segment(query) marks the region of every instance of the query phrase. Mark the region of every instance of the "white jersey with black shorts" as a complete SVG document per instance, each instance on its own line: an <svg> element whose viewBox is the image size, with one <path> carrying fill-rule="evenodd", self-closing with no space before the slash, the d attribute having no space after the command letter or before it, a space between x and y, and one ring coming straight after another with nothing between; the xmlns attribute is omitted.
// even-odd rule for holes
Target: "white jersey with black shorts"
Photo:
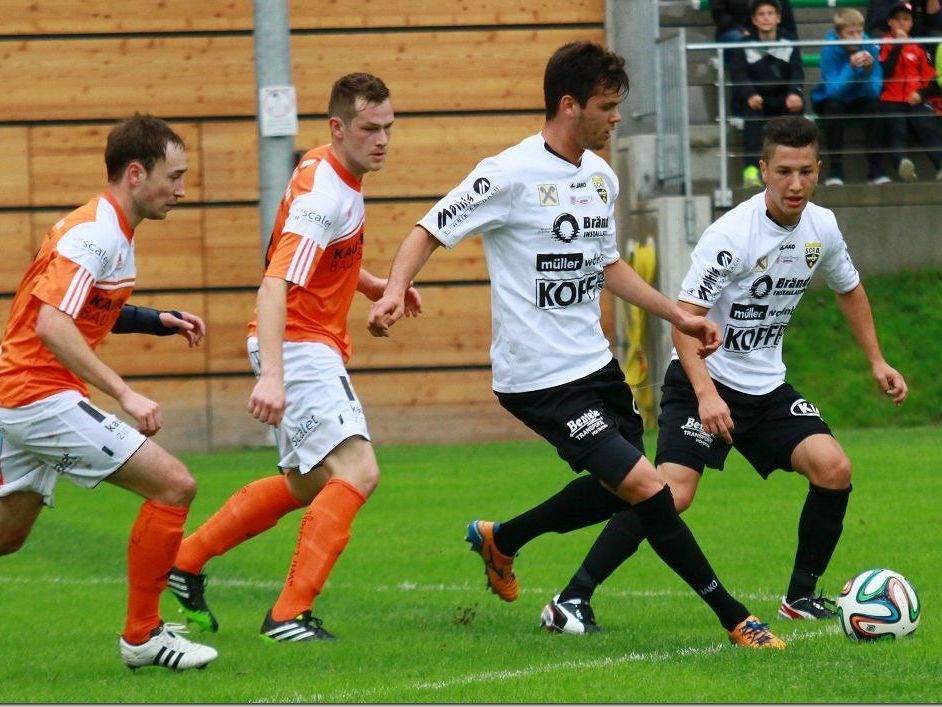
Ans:
<svg viewBox="0 0 942 707"><path fill-rule="evenodd" d="M620 259L616 244L614 204L618 194L618 180L608 164L594 153L586 152L577 166L551 150L539 133L490 158L482 160L466 178L430 210L418 223L449 249L481 232L491 285L493 388L503 406L556 446L561 456L579 471L586 456L611 437L622 437L625 428L638 428L632 436L640 444L641 419L633 409L630 391L614 359L600 323L600 297L605 285L604 268ZM627 411L613 409L583 384L594 376L600 376L605 386L619 385L618 396L626 401ZM544 392L555 404L538 402Z"/></svg>
<svg viewBox="0 0 942 707"><path fill-rule="evenodd" d="M782 344L789 322L814 273L820 271L833 291L845 294L858 286L860 280L832 211L809 203L794 228L781 227L768 215L764 191L726 213L706 230L692 253L692 265L682 284L679 300L710 309L706 316L718 325L722 340L720 348L705 360L708 371L732 414L734 444L764 477L776 468L791 469L790 454L801 440L812 434L831 433L815 405L804 399L786 383ZM697 400L675 352L665 377L659 422L657 463L674 462L702 471L704 464L720 469L730 448L701 429Z"/></svg>

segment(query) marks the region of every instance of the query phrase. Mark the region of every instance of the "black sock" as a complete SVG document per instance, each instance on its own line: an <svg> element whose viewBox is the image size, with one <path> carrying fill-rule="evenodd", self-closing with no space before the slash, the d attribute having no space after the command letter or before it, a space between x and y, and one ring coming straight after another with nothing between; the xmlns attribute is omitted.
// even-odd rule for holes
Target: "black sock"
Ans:
<svg viewBox="0 0 942 707"><path fill-rule="evenodd" d="M629 557L635 553L644 538L644 531L640 520L635 512L629 509L615 514L606 525L586 556L580 568L560 595L560 601L568 601L577 597L589 602L597 586L603 582Z"/></svg>
<svg viewBox="0 0 942 707"><path fill-rule="evenodd" d="M601 485L597 479L588 474L578 477L556 494L540 504L510 520L501 523L495 534L495 541L500 551L507 555L513 555L524 545L532 539L548 532L564 533L592 525L608 519L617 512L631 506Z"/></svg>
<svg viewBox="0 0 942 707"><path fill-rule="evenodd" d="M841 490L827 489L809 483L809 490L800 517L798 529L798 543L793 571L785 599L790 602L802 597L811 596L814 592L817 580L826 570L841 535L850 493L853 486Z"/></svg>
<svg viewBox="0 0 942 707"><path fill-rule="evenodd" d="M719 581L692 534L675 509L670 488L665 485L663 489L643 502L634 505L634 509L642 523L647 538L652 547L665 563L702 597L714 612L725 629L731 630L749 615L749 610L729 594Z"/></svg>

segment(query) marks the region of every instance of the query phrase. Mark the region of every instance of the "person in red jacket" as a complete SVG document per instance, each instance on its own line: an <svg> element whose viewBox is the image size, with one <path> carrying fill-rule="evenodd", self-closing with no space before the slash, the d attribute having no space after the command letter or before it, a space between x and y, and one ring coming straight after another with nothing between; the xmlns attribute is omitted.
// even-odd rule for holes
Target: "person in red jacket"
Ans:
<svg viewBox="0 0 942 707"><path fill-rule="evenodd" d="M881 46L880 61L884 76L883 89L879 101L883 117L886 143L891 157L902 181L915 181L917 177L913 161L905 153L907 142L907 127L911 127L935 168L937 180L942 180L942 141L937 128L934 110L928 103L928 99L937 91L935 70L930 64L923 48L917 44L889 44ZM897 2L893 7L887 20L890 30L885 39L909 37L913 24L913 10L909 2Z"/></svg>

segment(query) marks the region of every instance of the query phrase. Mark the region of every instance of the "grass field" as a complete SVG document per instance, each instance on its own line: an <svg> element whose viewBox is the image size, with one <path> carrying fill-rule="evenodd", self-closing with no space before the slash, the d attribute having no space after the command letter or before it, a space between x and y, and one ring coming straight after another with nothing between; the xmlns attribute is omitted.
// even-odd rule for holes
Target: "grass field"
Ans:
<svg viewBox="0 0 942 707"><path fill-rule="evenodd" d="M914 637L893 643L857 644L843 638L835 624L789 623L772 619L792 562L797 519L807 486L803 479L779 472L763 483L735 453L724 473L712 472L699 491L698 502L685 516L725 584L790 642L785 653L733 649L708 609L645 547L597 593L593 605L605 633L585 637L553 636L537 628L540 610L551 595L565 584L594 536L591 529L564 536L545 536L525 547L516 564L523 592L516 603L506 604L484 591L483 565L462 541L465 524L472 518L508 518L562 486L572 477L550 447L541 443L379 448L384 481L356 522L352 538L314 611L340 639L333 643L270 645L256 634L264 614L278 593L294 541L298 515L210 564L209 599L222 625L219 634L205 636L221 655L207 670L174 674L155 668L130 672L117 660L117 643L125 605L124 573L126 536L139 504L127 494L105 486L91 493L62 482L55 509L44 512L24 550L0 563L2 654L0 662L0 702L935 702L942 698L942 637L940 611L942 580L938 470L942 463L939 429L925 428L839 432L838 436L855 460L855 486L843 538L822 587L834 595L847 577L869 567L889 567L905 574L917 587L926 612ZM187 457L201 485L187 528L203 520L234 490L272 467L273 452L260 450ZM164 596L164 617L175 620L175 602Z"/></svg>

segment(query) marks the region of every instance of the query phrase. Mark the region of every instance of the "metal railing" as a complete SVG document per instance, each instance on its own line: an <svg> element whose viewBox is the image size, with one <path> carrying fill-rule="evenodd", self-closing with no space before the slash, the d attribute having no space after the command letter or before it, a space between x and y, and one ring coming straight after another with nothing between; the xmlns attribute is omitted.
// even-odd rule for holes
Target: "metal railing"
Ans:
<svg viewBox="0 0 942 707"><path fill-rule="evenodd" d="M715 205L724 207L732 205L732 193L729 186L728 145L728 132L729 122L726 95L726 90L729 86L725 58L725 51L737 49L753 49L778 47L782 45L782 41L763 42L691 43L686 45L683 60L685 75L689 52L715 52L715 61L717 76L719 143L719 186L714 195ZM788 40L789 46L802 47L845 46L914 44L927 45L940 44L940 37L924 38L885 39L869 38L862 40ZM685 140L683 147L686 152L683 162L688 170L691 162L689 140ZM684 105L681 110L686 114L690 111L687 105L688 98L685 90L682 99ZM689 197L692 180L688 177L684 180L685 192ZM666 92L668 88L658 85L658 92ZM811 101L805 99L806 112ZM657 62L661 64L662 58L659 51ZM659 131L658 140L662 137Z"/></svg>

